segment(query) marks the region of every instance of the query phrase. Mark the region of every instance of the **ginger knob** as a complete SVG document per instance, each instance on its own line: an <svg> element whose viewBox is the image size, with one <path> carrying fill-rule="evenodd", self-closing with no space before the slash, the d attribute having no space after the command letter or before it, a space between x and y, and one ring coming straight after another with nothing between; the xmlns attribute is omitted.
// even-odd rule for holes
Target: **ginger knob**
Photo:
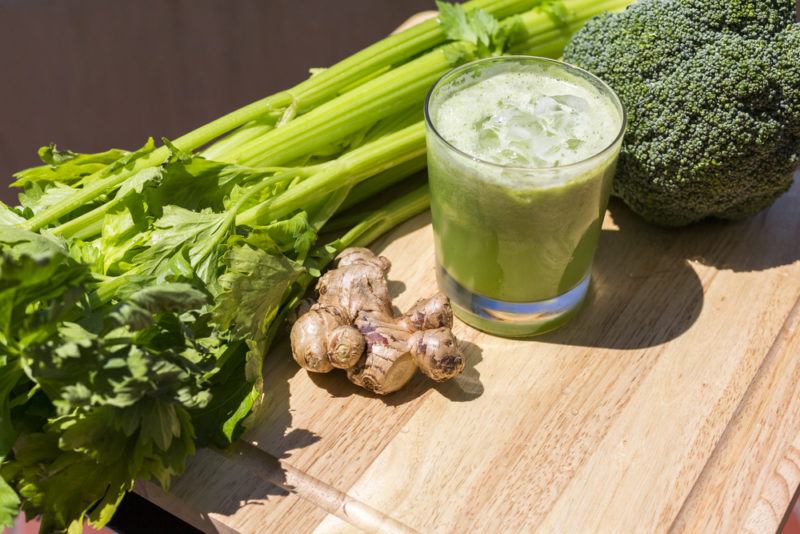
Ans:
<svg viewBox="0 0 800 534"><path fill-rule="evenodd" d="M300 311L291 331L292 352L297 364L311 372L327 373L335 368L346 369L348 378L357 385L381 395L399 390L412 378L418 369L435 381L448 380L463 371L465 362L457 340L451 330L453 322L452 310L446 296L439 294L418 301L407 313L398 317L393 314L387 275L391 265L387 259L361 247L344 250L337 258L337 267L321 277L317 286L318 302Z"/></svg>

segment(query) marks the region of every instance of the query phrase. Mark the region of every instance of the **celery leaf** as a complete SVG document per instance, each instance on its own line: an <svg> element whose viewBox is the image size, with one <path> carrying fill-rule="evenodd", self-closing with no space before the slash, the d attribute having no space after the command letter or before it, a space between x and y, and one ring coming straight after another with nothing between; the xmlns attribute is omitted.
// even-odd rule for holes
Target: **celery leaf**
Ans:
<svg viewBox="0 0 800 534"><path fill-rule="evenodd" d="M19 509L20 503L19 497L13 489L9 485L0 475L0 527L11 527ZM3 461L3 457L0 455L0 465Z"/></svg>
<svg viewBox="0 0 800 534"><path fill-rule="evenodd" d="M505 47L507 37L500 24L492 15L480 9L467 10L460 5L437 0L436 4L439 11L439 21L448 38L454 41L463 41L475 45L479 56L483 57L502 53Z"/></svg>
<svg viewBox="0 0 800 534"><path fill-rule="evenodd" d="M66 150L59 150L54 143L45 147L40 148L38 154L44 165L23 170L13 174L17 181L12 184L19 187L36 182L59 182L68 184L76 181L83 177L102 170L108 165L131 153L123 150L113 149L93 154L81 154Z"/></svg>

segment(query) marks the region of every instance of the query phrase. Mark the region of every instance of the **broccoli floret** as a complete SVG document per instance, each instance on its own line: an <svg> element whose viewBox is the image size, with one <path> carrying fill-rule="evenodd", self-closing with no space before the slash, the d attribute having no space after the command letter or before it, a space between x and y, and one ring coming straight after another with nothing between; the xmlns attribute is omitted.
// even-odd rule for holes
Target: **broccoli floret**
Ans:
<svg viewBox="0 0 800 534"><path fill-rule="evenodd" d="M565 60L597 74L617 91L629 114L629 123L613 191L645 219L667 226L680 226L708 217L735 219L745 218L767 207L791 186L793 172L800 164L800 24L795 22L795 0L640 0L621 13L603 15L590 21L573 39L564 52Z"/></svg>

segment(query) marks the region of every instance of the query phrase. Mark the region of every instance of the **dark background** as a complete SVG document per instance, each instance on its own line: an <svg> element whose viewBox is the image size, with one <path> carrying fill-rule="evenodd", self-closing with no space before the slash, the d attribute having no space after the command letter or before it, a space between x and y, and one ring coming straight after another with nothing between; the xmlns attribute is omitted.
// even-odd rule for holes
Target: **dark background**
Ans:
<svg viewBox="0 0 800 534"><path fill-rule="evenodd" d="M138 148L149 137L175 137L238 107L305 79L309 67L325 67L386 35L410 15L433 7L434 0L0 0L0 198L9 202L13 196L7 187L13 171L38 163L36 149L53 141L63 148L89 152L113 147Z"/></svg>

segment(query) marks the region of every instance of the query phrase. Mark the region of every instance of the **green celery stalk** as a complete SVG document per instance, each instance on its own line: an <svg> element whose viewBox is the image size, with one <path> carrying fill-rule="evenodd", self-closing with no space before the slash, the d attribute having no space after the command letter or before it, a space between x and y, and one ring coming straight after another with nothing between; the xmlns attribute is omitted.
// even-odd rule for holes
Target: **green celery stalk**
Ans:
<svg viewBox="0 0 800 534"><path fill-rule="evenodd" d="M333 67L322 70L290 91L295 101L298 113L302 113L349 90L362 83L369 81L389 68L396 67L415 55L439 45L446 41L446 36L437 19L430 19L389 37L345 59ZM529 10L542 3L542 0L475 0L462 4L466 10L481 9L497 18L504 18ZM218 142L204 151L203 156L211 159L224 158L229 147L246 143L258 138L272 128L262 124L246 125L230 143Z"/></svg>
<svg viewBox="0 0 800 534"><path fill-rule="evenodd" d="M583 27L588 20L604 12L621 10L631 4L635 0L564 0L565 13L560 19L545 11L533 10L514 18L520 22L514 24L514 31L508 52L512 54L522 54L549 57L560 57L563 50L573 34ZM511 21L503 24L511 25Z"/></svg>
<svg viewBox="0 0 800 534"><path fill-rule="evenodd" d="M396 184L410 176L420 172L426 168L427 161L425 156L421 156L398 165L354 186L340 207L340 212L348 209L372 197L378 193Z"/></svg>
<svg viewBox="0 0 800 534"><path fill-rule="evenodd" d="M204 158L212 160L220 160L227 151L233 150L238 146L253 140L258 137L275 128L281 117L277 114L269 114L246 124L215 142L211 145L203 150L201 154Z"/></svg>
<svg viewBox="0 0 800 534"><path fill-rule="evenodd" d="M389 203L374 211L362 221L351 229L341 238L335 242L332 246L340 251L352 246L365 247L390 230L428 208L430 200L428 186L425 185Z"/></svg>
<svg viewBox="0 0 800 534"><path fill-rule="evenodd" d="M380 118L391 115L394 110L420 102L428 87L446 70L470 55L470 47L465 43L454 43L434 51L369 81L300 117L277 128L272 127L271 120L263 122L257 139L245 142L249 137L237 132L223 140L217 154L231 160L251 165L278 165L307 155L373 123ZM276 109L298 103L296 95L310 94L312 102L334 85L331 79L350 80L355 65L384 65L392 45L402 41L406 52L414 50L420 38L427 43L431 35L442 33L438 24L428 21L418 26L382 41L302 83L289 92L282 92L245 107L176 140L175 145L184 150L205 143L221 131L227 131L258 110L258 114L263 115L265 109L274 114ZM502 22L511 32L511 52L536 54L557 57L568 39L588 18L606 10L622 9L632 0L564 0L565 14L559 19L547 10L535 9ZM113 190L138 171L160 163L167 157L168 149L161 147L138 161L134 166L79 190L65 201L44 211L22 224L29 229L37 229L71 213L98 196ZM55 233L67 237L90 237L96 233L104 216L115 204L113 199L82 215L53 229ZM503 15L511 14L538 2L514 0L475 0L474 7L488 8Z"/></svg>
<svg viewBox="0 0 800 534"><path fill-rule="evenodd" d="M309 108L337 96L340 91L388 65L399 64L420 53L445 41L447 37L436 20L431 20L380 41L310 78L291 89L274 94L243 107L190 132L174 140L174 145L184 151L192 151L207 144L223 135L265 115L286 108L294 103L300 109ZM91 202L103 194L113 192L132 175L144 168L162 164L169 155L169 148L162 146L138 162L134 168L125 170L77 191L63 202L40 213L23 223L23 227L29 230L37 230L49 225ZM475 0L464 5L469 9L480 8L498 16L505 16L524 11L541 0ZM100 210L103 214L108 209L101 206ZM95 214L94 219L103 218Z"/></svg>
<svg viewBox="0 0 800 534"><path fill-rule="evenodd" d="M310 201L314 201L343 187L349 189L365 179L424 155L425 151L425 134L424 123L418 122L399 131L367 144L343 155L338 159L325 165L321 171L313 176L302 181L276 197L267 200L239 214L236 220L237 224L253 226L278 219L302 207Z"/></svg>
<svg viewBox="0 0 800 534"><path fill-rule="evenodd" d="M335 97L345 88L362 80L367 80L373 72L388 66L395 66L422 52L441 44L447 40L444 32L436 19L430 19L397 34L392 35L365 49L356 53L328 69L323 70L289 91L298 103L298 112ZM473 0L463 4L466 10L481 9L497 18L503 18L529 10L542 3L542 0Z"/></svg>
<svg viewBox="0 0 800 534"><path fill-rule="evenodd" d="M281 127L270 131L261 137L231 153L226 154L225 160L250 166L271 165L281 165L321 149L382 119L416 104L420 105L429 89L441 75L454 66L471 57L474 47L466 43L458 42L439 48L358 87L318 107L306 114Z"/></svg>

